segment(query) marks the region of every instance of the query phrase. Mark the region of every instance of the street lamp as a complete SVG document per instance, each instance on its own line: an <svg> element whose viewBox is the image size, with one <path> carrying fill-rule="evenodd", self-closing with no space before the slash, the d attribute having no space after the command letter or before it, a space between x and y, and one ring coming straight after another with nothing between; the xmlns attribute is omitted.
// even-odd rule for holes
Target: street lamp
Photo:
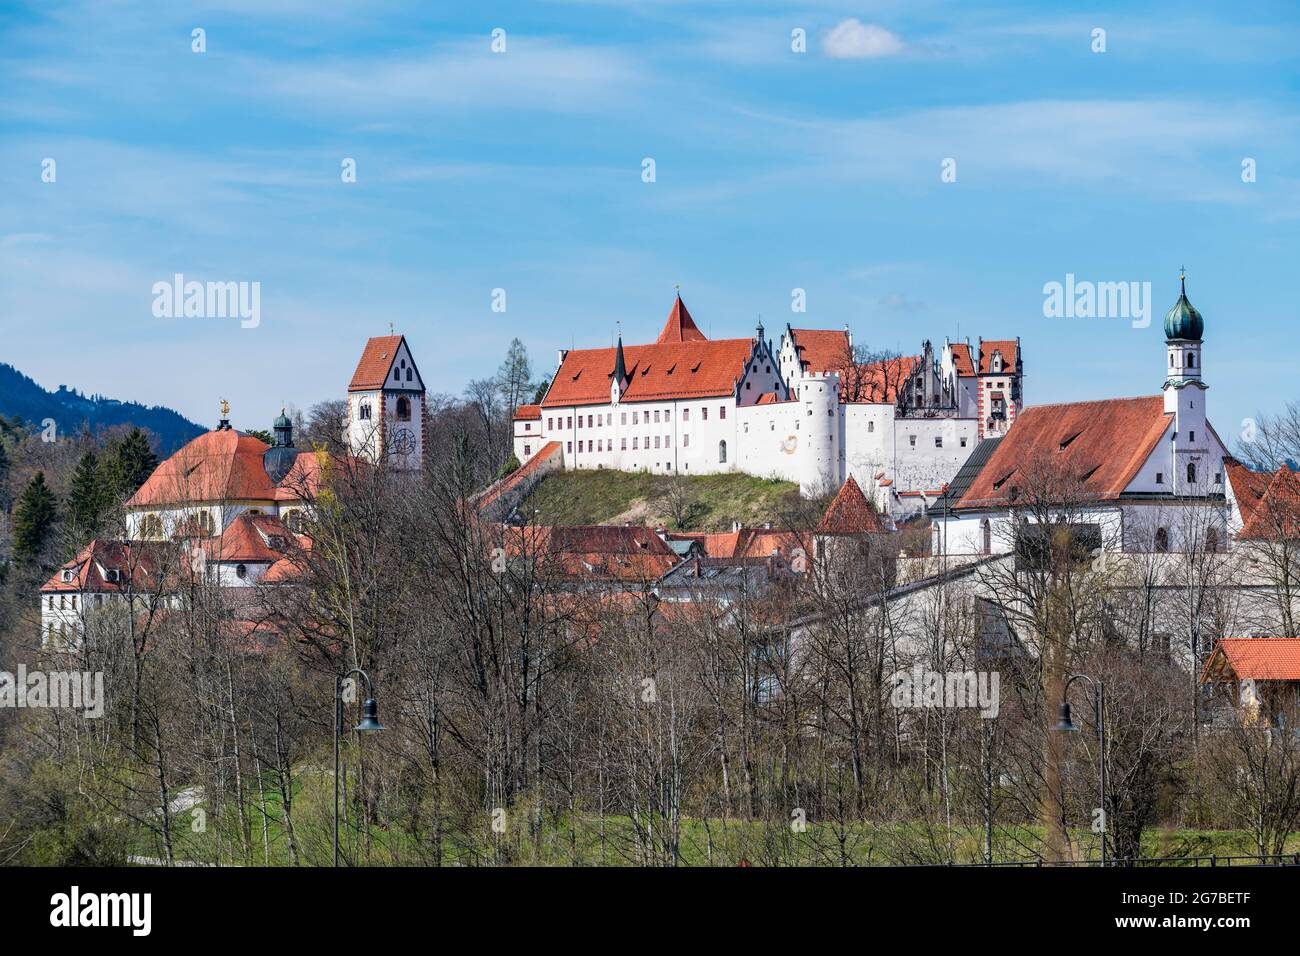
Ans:
<svg viewBox="0 0 1300 956"><path fill-rule="evenodd" d="M358 668L353 668L347 673L336 678L334 734L334 809L333 832L333 867L339 866L340 748L340 740L343 729L343 711L342 690L344 681L355 674L361 676L365 683L367 696L363 704L363 718L353 729L358 732L372 732L384 730L378 719L377 712L377 702L373 695L373 687L367 672Z"/></svg>
<svg viewBox="0 0 1300 956"><path fill-rule="evenodd" d="M1063 689L1058 721L1054 727L1054 731L1070 733L1081 729L1071 720L1071 706L1068 701L1069 688L1077 680L1084 680L1093 688L1094 696L1095 718L1099 743L1101 820L1101 866L1107 865L1106 833L1107 829L1106 802L1107 797L1105 715L1105 703L1104 686L1102 682L1084 674L1077 674L1068 676Z"/></svg>

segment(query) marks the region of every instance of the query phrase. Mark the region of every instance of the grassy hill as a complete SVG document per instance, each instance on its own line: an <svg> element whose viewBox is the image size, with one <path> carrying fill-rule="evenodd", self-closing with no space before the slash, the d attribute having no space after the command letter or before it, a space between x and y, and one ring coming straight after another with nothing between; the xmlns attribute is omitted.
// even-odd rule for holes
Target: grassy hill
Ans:
<svg viewBox="0 0 1300 956"><path fill-rule="evenodd" d="M801 527L814 523L821 513L818 503L802 501L795 483L737 473L701 476L675 476L602 470L587 470L548 474L519 508L524 513L536 508L540 523L564 525L629 523L654 526L661 524L671 530L728 531L735 520L752 527L769 522L775 527Z"/></svg>

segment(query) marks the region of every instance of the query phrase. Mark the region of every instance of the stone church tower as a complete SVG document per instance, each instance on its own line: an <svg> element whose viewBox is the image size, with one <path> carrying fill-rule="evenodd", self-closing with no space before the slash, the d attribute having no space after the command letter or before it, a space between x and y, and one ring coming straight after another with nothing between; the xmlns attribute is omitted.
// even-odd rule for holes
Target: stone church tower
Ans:
<svg viewBox="0 0 1300 956"><path fill-rule="evenodd" d="M425 442L424 426L425 387L404 337L399 335L369 338L349 387L346 441L353 455L375 462L383 461L394 470L413 471L421 469Z"/></svg>

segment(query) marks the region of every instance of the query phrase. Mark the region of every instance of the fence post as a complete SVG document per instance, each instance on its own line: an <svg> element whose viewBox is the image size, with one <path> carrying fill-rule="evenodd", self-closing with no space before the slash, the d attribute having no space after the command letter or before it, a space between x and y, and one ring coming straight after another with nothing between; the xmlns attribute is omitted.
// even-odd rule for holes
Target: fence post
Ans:
<svg viewBox="0 0 1300 956"><path fill-rule="evenodd" d="M1212 868L1217 866L1217 854L1212 854L1211 858L1211 866Z"/></svg>

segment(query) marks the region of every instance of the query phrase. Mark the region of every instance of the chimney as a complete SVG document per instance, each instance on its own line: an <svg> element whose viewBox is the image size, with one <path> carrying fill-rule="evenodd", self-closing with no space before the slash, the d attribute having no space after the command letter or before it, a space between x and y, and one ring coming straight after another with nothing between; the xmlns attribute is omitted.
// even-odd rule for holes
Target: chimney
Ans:
<svg viewBox="0 0 1300 956"><path fill-rule="evenodd" d="M557 372L567 356L569 350L565 349L557 349Z"/></svg>

